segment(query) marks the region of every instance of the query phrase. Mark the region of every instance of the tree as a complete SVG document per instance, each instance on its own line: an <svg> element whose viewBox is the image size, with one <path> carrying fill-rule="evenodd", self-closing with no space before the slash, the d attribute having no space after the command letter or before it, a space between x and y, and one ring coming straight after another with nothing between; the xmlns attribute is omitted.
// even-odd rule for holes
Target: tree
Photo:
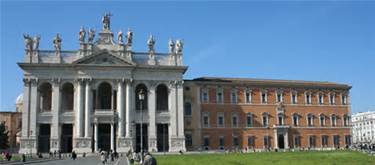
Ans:
<svg viewBox="0 0 375 165"><path fill-rule="evenodd" d="M1 122L0 125L0 149L7 149L9 146L9 139L8 135L9 131L6 130L5 122Z"/></svg>

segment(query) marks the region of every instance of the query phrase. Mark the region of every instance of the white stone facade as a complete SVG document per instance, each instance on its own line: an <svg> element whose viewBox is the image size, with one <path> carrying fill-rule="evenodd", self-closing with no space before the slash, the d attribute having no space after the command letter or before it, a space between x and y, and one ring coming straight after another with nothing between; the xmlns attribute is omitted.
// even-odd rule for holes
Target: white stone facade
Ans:
<svg viewBox="0 0 375 165"><path fill-rule="evenodd" d="M44 50L26 48L24 61L18 64L24 72L23 112L22 117L22 133L20 153L39 152L43 146L37 146L43 143L43 137L49 140L48 151L67 149L72 142L71 149L78 153L98 151L101 143L110 145L110 149L119 152L126 152L131 149L136 151L137 141L136 124L144 123L147 128L148 151L158 151L158 139L157 124L164 124L168 126L168 147L170 152L185 151L183 104L183 75L188 68L182 64L182 53L180 47L178 52L160 53L151 52L143 53L132 51L131 43L114 42L112 31L104 28L98 35L96 42L81 42L78 51ZM141 110L136 110L137 87L141 84L145 86L147 96L147 109ZM100 134L103 123L110 127L110 140L104 141L99 139L106 133ZM167 109L161 111L156 108L157 99L167 99ZM157 88L161 85L167 87L167 98L158 98ZM72 128L72 137L65 133L63 129L69 131L70 124ZM74 91L70 91L68 86L72 86ZM102 107L110 101L110 106ZM67 100L74 98L72 104ZM46 125L47 129L40 128Z"/></svg>
<svg viewBox="0 0 375 165"><path fill-rule="evenodd" d="M362 144L360 143L369 144L375 144L375 111L368 111L370 112L365 112L359 113L352 115L352 124L353 128L352 129L353 139L353 143L356 144Z"/></svg>

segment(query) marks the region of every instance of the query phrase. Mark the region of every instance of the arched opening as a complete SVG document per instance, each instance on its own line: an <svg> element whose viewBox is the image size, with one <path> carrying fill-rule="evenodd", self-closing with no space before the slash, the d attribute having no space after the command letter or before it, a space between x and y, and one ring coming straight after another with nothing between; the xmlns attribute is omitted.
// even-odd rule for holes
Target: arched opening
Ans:
<svg viewBox="0 0 375 165"><path fill-rule="evenodd" d="M61 106L63 111L73 111L74 107L73 108L74 102L74 87L72 83L65 83L62 87L62 106Z"/></svg>
<svg viewBox="0 0 375 165"><path fill-rule="evenodd" d="M163 84L159 85L158 85L156 89L156 93L157 97L156 98L157 110L162 111L167 111L168 109L168 88Z"/></svg>
<svg viewBox="0 0 375 165"><path fill-rule="evenodd" d="M140 110L141 108L141 104L138 94L139 96L140 91L143 90L144 94L144 100L142 102L142 110L147 110L148 104L147 105L148 101L148 92L147 88L144 84L140 84L138 85L137 86L135 92L136 109L136 110Z"/></svg>
<svg viewBox="0 0 375 165"><path fill-rule="evenodd" d="M98 109L111 109L112 95L112 87L109 83L105 82L104 82L100 84L98 88L98 96L97 105Z"/></svg>
<svg viewBox="0 0 375 165"><path fill-rule="evenodd" d="M40 85L38 90L39 92L39 109L41 112L50 111L51 111L52 99L52 87L50 83L42 83L44 84Z"/></svg>

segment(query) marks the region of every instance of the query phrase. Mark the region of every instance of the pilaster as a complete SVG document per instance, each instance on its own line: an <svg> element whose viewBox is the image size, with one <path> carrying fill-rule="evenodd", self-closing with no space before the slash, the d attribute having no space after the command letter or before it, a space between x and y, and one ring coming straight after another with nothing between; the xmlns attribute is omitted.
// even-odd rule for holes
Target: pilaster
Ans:
<svg viewBox="0 0 375 165"><path fill-rule="evenodd" d="M93 109L92 103L93 105L92 100L93 100L91 86L91 79L86 79L85 82L85 106L85 137L88 138L90 137L92 133L91 132L92 128L91 126L91 122L92 116L91 115L93 112L92 107Z"/></svg>
<svg viewBox="0 0 375 165"><path fill-rule="evenodd" d="M119 80L117 90L118 88L117 95L117 100L118 118L118 137L120 138L125 136L124 121L125 123L125 108L124 103L125 105L124 99L125 101L124 94L124 84L123 80Z"/></svg>
<svg viewBox="0 0 375 165"><path fill-rule="evenodd" d="M60 79L53 79L52 82L52 115L51 134L51 145L50 150L51 152L56 151L58 151L60 148L60 135L59 129L60 123L59 125L60 107L61 102L60 83Z"/></svg>
<svg viewBox="0 0 375 165"><path fill-rule="evenodd" d="M150 83L149 90L148 95L149 93L148 100L148 110L149 120L149 124L148 133L149 131L148 140L148 147L149 151L153 151L151 152L157 151L156 140L156 119L155 115L156 109L156 103L155 105L156 99L156 92L155 88L157 84L156 82L152 81Z"/></svg>

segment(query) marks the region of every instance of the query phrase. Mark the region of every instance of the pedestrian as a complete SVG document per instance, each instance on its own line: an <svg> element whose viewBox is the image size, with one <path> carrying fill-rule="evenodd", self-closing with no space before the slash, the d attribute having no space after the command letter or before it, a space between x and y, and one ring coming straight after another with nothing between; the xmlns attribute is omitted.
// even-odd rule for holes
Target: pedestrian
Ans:
<svg viewBox="0 0 375 165"><path fill-rule="evenodd" d="M99 154L101 154L101 160L103 165L104 165L106 161L106 157L104 151L103 151Z"/></svg>
<svg viewBox="0 0 375 165"><path fill-rule="evenodd" d="M142 165L157 165L156 159L148 152L145 153L144 162L143 160Z"/></svg>

